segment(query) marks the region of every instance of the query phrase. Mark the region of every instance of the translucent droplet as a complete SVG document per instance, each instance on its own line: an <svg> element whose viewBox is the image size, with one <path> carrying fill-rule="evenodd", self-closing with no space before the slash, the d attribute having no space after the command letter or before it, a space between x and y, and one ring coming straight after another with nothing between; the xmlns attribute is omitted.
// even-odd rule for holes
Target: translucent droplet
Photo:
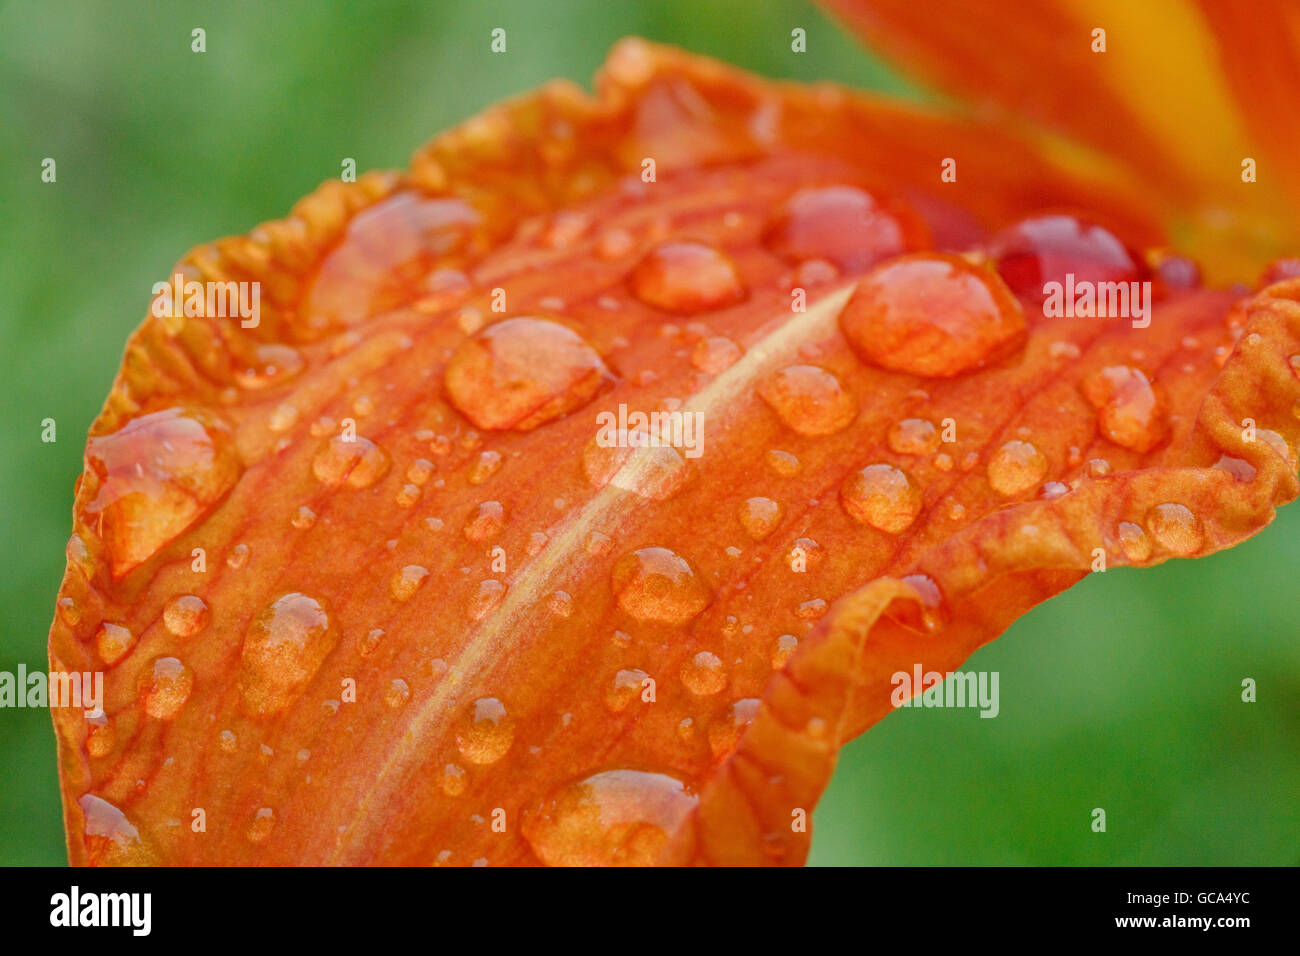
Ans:
<svg viewBox="0 0 1300 956"><path fill-rule="evenodd" d="M630 290L639 299L650 306L674 313L688 314L721 309L740 302L745 296L745 289L735 266L727 256L716 248L698 242L670 241L653 248L635 267L629 278Z"/></svg>
<svg viewBox="0 0 1300 956"><path fill-rule="evenodd" d="M858 415L858 404L831 372L812 365L794 365L782 369L762 384L759 389L759 395L786 425L799 434L809 436L829 435L846 429Z"/></svg>
<svg viewBox="0 0 1300 956"><path fill-rule="evenodd" d="M155 856L142 840L137 828L118 807L97 796L85 794L76 802L83 815L82 836L90 863L100 866L151 865L156 863Z"/></svg>
<svg viewBox="0 0 1300 956"><path fill-rule="evenodd" d="M582 464L585 475L593 487L600 488L610 484L651 500L666 500L677 494L694 477L694 470L677 449L645 432L617 429L612 437L600 432L589 441L583 451Z"/></svg>
<svg viewBox="0 0 1300 956"><path fill-rule="evenodd" d="M116 734L113 724L106 715L101 713L93 717L88 717L86 721L88 728L86 742L87 753L93 758L101 758L111 754L116 745Z"/></svg>
<svg viewBox="0 0 1300 956"><path fill-rule="evenodd" d="M406 681L400 678L391 680L384 694L384 703L391 709L398 709L404 706L409 701L411 694L410 688Z"/></svg>
<svg viewBox="0 0 1300 956"><path fill-rule="evenodd" d="M1036 302L1048 295L1044 287L1049 282L1065 282L1066 273L1073 274L1075 283L1128 282L1140 278L1139 261L1115 235L1100 225L1071 215L1049 214L1024 219L999 233L990 241L988 252L999 274L1014 293Z"/></svg>
<svg viewBox="0 0 1300 956"><path fill-rule="evenodd" d="M182 638L192 638L206 627L210 619L210 610L201 598L195 595L180 595L172 598L165 604L163 614L164 627L174 636Z"/></svg>
<svg viewBox="0 0 1300 956"><path fill-rule="evenodd" d="M355 436L355 440L347 440L341 435L333 435L313 459L313 474L324 484L335 487L344 485L356 489L370 487L384 477L390 466L389 456L383 449L365 437Z"/></svg>
<svg viewBox="0 0 1300 956"><path fill-rule="evenodd" d="M1002 445L990 458L987 468L988 480L993 489L1003 496L1014 496L1038 485L1046 475L1048 464L1046 457L1031 443L1014 439Z"/></svg>
<svg viewBox="0 0 1300 956"><path fill-rule="evenodd" d="M440 783L442 791L447 795L454 797L462 795L468 787L468 778L465 770L456 764L446 764L443 769Z"/></svg>
<svg viewBox="0 0 1300 956"><path fill-rule="evenodd" d="M238 745L238 740L236 734L227 729L220 732L218 736L218 745L222 752L229 754L236 752Z"/></svg>
<svg viewBox="0 0 1300 956"><path fill-rule="evenodd" d="M1128 366L1111 366L1102 369L1085 379L1081 385L1084 396L1098 411L1098 426L1103 435L1115 444L1143 453L1152 449L1167 437L1170 427L1169 415L1166 404L1157 388L1142 371Z"/></svg>
<svg viewBox="0 0 1300 956"><path fill-rule="evenodd" d="M283 595L260 612L248 629L241 652L239 687L241 710L250 717L263 718L279 713L296 700L310 682L338 640L325 609L314 598L295 592Z"/></svg>
<svg viewBox="0 0 1300 956"><path fill-rule="evenodd" d="M1117 525L1117 535L1126 558L1131 562L1138 563L1148 560L1153 552L1152 544L1142 527L1132 522L1122 521Z"/></svg>
<svg viewBox="0 0 1300 956"><path fill-rule="evenodd" d="M773 532L781 521L783 510L779 503L771 499L763 497L752 497L742 502L738 511L738 517L747 534L755 541L763 540Z"/></svg>
<svg viewBox="0 0 1300 956"><path fill-rule="evenodd" d="M707 696L718 693L727 685L727 675L719 657L711 652L701 651L687 659L681 667L680 676L683 683L690 692L698 696Z"/></svg>
<svg viewBox="0 0 1300 956"><path fill-rule="evenodd" d="M733 703L724 715L710 724L708 730L710 749L716 759L733 751L738 744L745 730L757 714L761 704L758 699L746 698Z"/></svg>
<svg viewBox="0 0 1300 956"><path fill-rule="evenodd" d="M889 464L877 463L851 474L841 486L840 499L845 511L856 520L890 534L899 534L912 524L922 508L922 495L904 471Z"/></svg>
<svg viewBox="0 0 1300 956"><path fill-rule="evenodd" d="M254 814L246 830L246 836L249 841L259 843L265 840L274 830L276 821L273 809L269 808L259 808Z"/></svg>
<svg viewBox="0 0 1300 956"><path fill-rule="evenodd" d="M499 699L489 697L477 699L462 719L456 737L457 746L462 757L474 764L485 765L493 763L505 755L513 743L515 722Z"/></svg>
<svg viewBox="0 0 1300 956"><path fill-rule="evenodd" d="M839 317L839 325L859 358L880 368L926 377L951 377L972 371L1004 358L1024 344L1027 325L1020 305L995 274L953 254L918 253L883 262L862 278Z"/></svg>
<svg viewBox="0 0 1300 956"><path fill-rule="evenodd" d="M916 418L906 418L892 425L887 437L888 444L892 451L899 454L922 455L936 452L940 444L940 435L934 424L926 419Z"/></svg>
<svg viewBox="0 0 1300 956"><path fill-rule="evenodd" d="M420 588L429 574L428 569L418 565L407 565L395 573L390 580L390 594L397 601L404 602L410 599Z"/></svg>
<svg viewBox="0 0 1300 956"><path fill-rule="evenodd" d="M124 626L108 622L103 622L97 632L95 639L96 650L100 658L106 665L111 666L125 657L134 646L136 642L136 637L133 632Z"/></svg>
<svg viewBox="0 0 1300 956"><path fill-rule="evenodd" d="M307 530L314 526L317 519L317 514L309 507L304 505L298 508L291 522L294 527L300 530Z"/></svg>
<svg viewBox="0 0 1300 956"><path fill-rule="evenodd" d="M875 196L860 188L848 185L831 185L804 189L794 194L779 212L766 238L769 249L790 260L827 260L846 272L860 272L879 261L929 246L929 235L923 221L906 205L891 198Z"/></svg>
<svg viewBox="0 0 1300 956"><path fill-rule="evenodd" d="M693 366L706 374L717 375L733 365L742 355L742 351L736 343L725 337L713 336L700 340L693 349L691 359Z"/></svg>
<svg viewBox="0 0 1300 956"><path fill-rule="evenodd" d="M502 456L499 452L492 450L482 451L466 477L470 484L475 485L483 484L500 469L503 462Z"/></svg>
<svg viewBox="0 0 1300 956"><path fill-rule="evenodd" d="M304 366L304 360L296 350L289 346L276 343L262 343L255 347L252 359L246 367L236 370L234 377L236 383L246 389L261 389L285 383L299 374Z"/></svg>
<svg viewBox="0 0 1300 956"><path fill-rule="evenodd" d="M465 537L471 541L482 542L493 539L500 534L505 524L504 510L499 501L487 501L480 504L465 526L464 531Z"/></svg>
<svg viewBox="0 0 1300 956"><path fill-rule="evenodd" d="M524 819L523 835L539 859L549 866L620 866L685 865L691 861L695 848L694 819L697 797L682 781L668 775L628 769L617 769L600 772L560 788Z"/></svg>
<svg viewBox="0 0 1300 956"><path fill-rule="evenodd" d="M708 589L699 579L691 565L683 558L669 549L658 547L647 547L625 555L615 565L612 577L613 587L619 607L632 616L641 620L681 624L689 621L707 606L711 597Z"/></svg>
<svg viewBox="0 0 1300 956"><path fill-rule="evenodd" d="M772 667L777 670L782 669L798 647L798 640L795 635L782 634L772 644L770 659Z"/></svg>
<svg viewBox="0 0 1300 956"><path fill-rule="evenodd" d="M157 719L170 720L179 714L192 692L194 680L192 671L178 659L173 657L163 657L155 660L150 668L141 674L138 689L140 699L144 705L146 713Z"/></svg>
<svg viewBox="0 0 1300 956"><path fill-rule="evenodd" d="M624 710L641 696L643 689L643 683L650 677L645 671L634 668L620 669L615 675L606 696L606 706L613 712L620 712Z"/></svg>
<svg viewBox="0 0 1300 956"><path fill-rule="evenodd" d="M85 479L96 493L86 508L86 517L103 541L113 577L120 577L149 558L213 510L240 478L242 466L229 429L208 413L175 408L138 417L113 434L90 437L86 450L87 473Z"/></svg>
<svg viewBox="0 0 1300 956"><path fill-rule="evenodd" d="M445 380L448 394L456 408L478 427L483 429L528 431L585 405L615 380L597 352L580 335L558 322L532 317L518 317L491 324L460 343L448 364Z"/></svg>
<svg viewBox="0 0 1300 956"><path fill-rule="evenodd" d="M798 458L789 452L777 449L769 449L765 455L765 460L769 468L779 476L788 478L798 474L802 466Z"/></svg>
<svg viewBox="0 0 1300 956"><path fill-rule="evenodd" d="M500 581L493 579L486 579L481 581L475 594L468 604L466 612L469 619L475 621L482 620L499 604L506 592L506 586Z"/></svg>
<svg viewBox="0 0 1300 956"><path fill-rule="evenodd" d="M1155 506L1147 514L1145 523L1149 531L1161 547L1177 555L1190 555L1200 551L1204 542L1204 531L1200 520L1187 506L1176 503L1164 503Z"/></svg>

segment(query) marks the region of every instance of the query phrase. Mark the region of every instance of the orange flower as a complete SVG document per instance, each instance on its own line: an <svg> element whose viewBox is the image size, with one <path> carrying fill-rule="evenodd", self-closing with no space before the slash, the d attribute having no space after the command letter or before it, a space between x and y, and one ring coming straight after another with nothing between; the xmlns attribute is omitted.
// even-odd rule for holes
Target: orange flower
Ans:
<svg viewBox="0 0 1300 956"><path fill-rule="evenodd" d="M1266 87L1246 117L1259 148L1260 183L1240 183L1236 116L1226 106L1248 79L1166 71L1154 45L1122 42L1153 12L1112 4L1108 53L1097 55L1064 1L972 23L963 5L835 3L854 23L955 89L976 88L1015 112L977 117L915 110L835 88L769 84L712 61L632 40L615 47L591 98L563 82L489 110L417 152L409 171L325 184L284 219L189 253L180 280L261 290L258 314L160 308L137 331L89 443L50 650L53 670L107 671L104 714L55 710L70 856L74 863L801 863L808 849L808 820L843 743L889 712L897 673L952 670L1028 608L1097 570L1211 553L1256 533L1296 491L1300 278L1258 290L1202 288L1194 262L1163 251L1175 239L1216 282L1297 244L1286 208L1296 152ZM1162 26L1186 48L1211 34L1192 8L1161 3ZM1183 91L1196 116L1129 98L1134 88ZM1207 3L1209 21L1229 40L1246 37L1250 24ZM1025 127L1028 116L1108 158ZM1270 35L1263 56L1290 52Z"/></svg>

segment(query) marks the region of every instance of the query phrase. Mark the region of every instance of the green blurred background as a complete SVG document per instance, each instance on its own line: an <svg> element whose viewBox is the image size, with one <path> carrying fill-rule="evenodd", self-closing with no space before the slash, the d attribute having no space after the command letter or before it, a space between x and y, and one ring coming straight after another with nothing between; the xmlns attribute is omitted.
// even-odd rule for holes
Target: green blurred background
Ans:
<svg viewBox="0 0 1300 956"><path fill-rule="evenodd" d="M42 667L85 434L111 383L126 337L146 314L150 288L190 246L279 217L352 155L360 168L400 167L425 139L490 103L560 75L586 84L615 39L633 33L727 60L770 77L835 81L911 97L922 96L802 0L464 2L68 3L35 0L0 4L0 349L4 361L0 610L0 670ZM900 710L850 746L815 818L812 862L823 864L1295 864L1300 862L1300 646L1294 580L1300 562L1299 505L1256 540L1213 558L1095 576L1027 616L965 666L1001 674L1001 715L988 721L972 710ZM46 712L0 709L0 864L64 863L53 737ZM489 32L507 29L508 55L489 53ZM1242 677L1258 680L1259 702L1240 703ZM59 442L40 442L41 419L57 419ZM1091 809L1106 808L1108 833L1090 832ZM807 30L808 53L789 51L793 27ZM206 29L207 53L190 53L190 30ZM40 182L40 163L56 158L58 184Z"/></svg>

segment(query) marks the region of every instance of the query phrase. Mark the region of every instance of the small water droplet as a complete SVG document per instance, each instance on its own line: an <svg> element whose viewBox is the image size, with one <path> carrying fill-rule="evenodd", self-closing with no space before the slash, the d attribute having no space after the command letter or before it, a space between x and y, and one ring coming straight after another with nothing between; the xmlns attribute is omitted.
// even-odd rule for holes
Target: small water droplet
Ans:
<svg viewBox="0 0 1300 956"><path fill-rule="evenodd" d="M1164 503L1155 506L1147 514L1145 523L1147 528L1160 546L1174 554L1191 555L1200 550L1204 541L1204 533L1200 519L1187 506L1176 503Z"/></svg>
<svg viewBox="0 0 1300 956"><path fill-rule="evenodd" d="M502 456L499 452L492 450L482 451L466 477L470 484L475 485L483 484L501 468L503 461Z"/></svg>
<svg viewBox="0 0 1300 956"><path fill-rule="evenodd" d="M82 833L90 864L101 866L150 865L156 863L154 855L141 839L137 828L118 807L101 798L88 793L78 799L77 804L83 815L84 822Z"/></svg>
<svg viewBox="0 0 1300 956"><path fill-rule="evenodd" d="M798 458L789 452L777 449L769 449L765 455L765 460L769 468L779 476L788 478L798 474L802 466Z"/></svg>
<svg viewBox="0 0 1300 956"><path fill-rule="evenodd" d="M709 744L715 760L733 751L738 744L745 730L757 714L761 705L759 699L747 698L735 702L729 707L725 714L710 724L708 731Z"/></svg>
<svg viewBox="0 0 1300 956"><path fill-rule="evenodd" d="M643 689L643 683L650 677L645 671L634 668L626 668L620 670L615 674L611 685L606 695L605 702L609 710L613 712L621 712L641 696Z"/></svg>
<svg viewBox="0 0 1300 956"><path fill-rule="evenodd" d="M720 692L727 685L727 675L719 657L711 652L701 651L688 658L683 664L680 670L680 677L683 683L690 692L698 696L709 696Z"/></svg>
<svg viewBox="0 0 1300 956"><path fill-rule="evenodd" d="M717 375L733 365L742 357L742 351L736 343L726 337L712 336L699 341L692 350L691 363L697 370L712 375Z"/></svg>
<svg viewBox="0 0 1300 956"><path fill-rule="evenodd" d="M1111 366L1102 369L1085 379L1081 385L1084 396L1098 411L1098 424L1103 435L1115 444L1143 453L1148 452L1168 436L1170 424L1167 406L1160 391L1143 372L1128 366Z"/></svg>
<svg viewBox="0 0 1300 956"><path fill-rule="evenodd" d="M600 488L610 484L651 500L666 500L677 494L694 476L694 470L677 449L646 432L618 429L611 439L601 431L589 441L582 454L582 466L585 475L593 487Z"/></svg>
<svg viewBox="0 0 1300 956"><path fill-rule="evenodd" d="M111 754L116 745L116 734L113 724L106 715L101 713L95 716L86 718L88 729L86 741L87 753L93 758L101 758Z"/></svg>
<svg viewBox="0 0 1300 956"><path fill-rule="evenodd" d="M446 795L454 797L462 795L468 787L468 779L466 771L457 764L451 763L444 766L441 776L441 789Z"/></svg>
<svg viewBox="0 0 1300 956"><path fill-rule="evenodd" d="M840 498L846 512L856 520L890 534L899 534L912 524L921 510L923 496L904 471L889 464L877 463L868 466L848 477L841 487Z"/></svg>
<svg viewBox="0 0 1300 956"><path fill-rule="evenodd" d="M665 311L686 314L722 309L740 302L745 296L745 290L735 266L727 256L716 248L698 242L670 241L655 247L635 266L629 278L631 292L642 302Z"/></svg>
<svg viewBox="0 0 1300 956"><path fill-rule="evenodd" d="M236 734L227 729L220 732L218 736L218 745L222 752L229 754L236 752L238 745L238 740Z"/></svg>
<svg viewBox="0 0 1300 956"><path fill-rule="evenodd" d="M457 748L464 758L474 764L485 765L493 763L505 755L513 743L515 722L499 699L490 697L477 699L463 717L456 735Z"/></svg>
<svg viewBox="0 0 1300 956"><path fill-rule="evenodd" d="M772 645L770 659L772 668L776 670L782 669L798 647L798 639L795 635L784 634L776 638Z"/></svg>
<svg viewBox="0 0 1300 956"><path fill-rule="evenodd" d="M259 843L265 840L274 830L276 821L273 809L269 808L259 808L254 814L246 830L246 836L249 841Z"/></svg>
<svg viewBox="0 0 1300 956"><path fill-rule="evenodd" d="M492 539L500 534L504 527L505 519L503 506L497 501L493 500L480 503L474 514L466 524L464 528L464 535L469 540L477 542L484 542Z"/></svg>
<svg viewBox="0 0 1300 956"><path fill-rule="evenodd" d="M100 658L106 665L111 666L124 658L135 645L136 637L129 629L124 626L108 622L103 622L97 632L95 639L96 650Z"/></svg>
<svg viewBox="0 0 1300 956"><path fill-rule="evenodd" d="M690 563L671 550L659 547L647 547L625 555L615 565L612 577L613 588L620 608L637 619L679 624L689 621L707 606L711 597L708 589L699 579Z"/></svg>
<svg viewBox="0 0 1300 956"><path fill-rule="evenodd" d="M500 581L493 579L486 579L481 581L477 590L467 606L466 612L469 619L475 621L482 620L499 604L506 592L506 586Z"/></svg>
<svg viewBox="0 0 1300 956"><path fill-rule="evenodd" d="M393 599L402 602L409 600L421 587L430 573L427 568L417 565L407 565L395 573L390 580L389 590Z"/></svg>
<svg viewBox="0 0 1300 956"><path fill-rule="evenodd" d="M1048 466L1047 459L1038 448L1029 442L1013 440L1001 446L990 458L987 468L988 480L993 489L1003 496L1014 496L1038 485L1046 474Z"/></svg>
<svg viewBox="0 0 1300 956"><path fill-rule="evenodd" d="M389 456L383 449L368 439L359 435L353 440L347 440L341 435L335 435L329 438L313 460L313 475L325 485L336 487L346 484L349 488L358 489L370 487L384 477L390 466Z"/></svg>
<svg viewBox="0 0 1300 956"><path fill-rule="evenodd" d="M738 517L747 534L755 541L763 540L773 532L781 521L783 510L779 503L771 499L763 497L752 497L742 502L738 511Z"/></svg>
<svg viewBox="0 0 1300 956"><path fill-rule="evenodd" d="M155 660L151 668L141 674L138 689L140 699L144 705L146 713L157 719L170 720L179 714L192 692L194 680L192 671L176 657L163 657Z"/></svg>
<svg viewBox="0 0 1300 956"><path fill-rule="evenodd" d="M1152 551L1152 544L1142 527L1132 522L1122 521L1117 525L1117 535L1126 558L1131 562L1138 563L1143 562L1150 558Z"/></svg>
<svg viewBox="0 0 1300 956"><path fill-rule="evenodd" d="M935 452L940 444L940 436L934 424L926 419L916 418L902 419L893 425L888 434L887 439L890 449L898 454L921 455Z"/></svg>
<svg viewBox="0 0 1300 956"><path fill-rule="evenodd" d="M192 638L206 627L210 619L210 612L206 603L197 595L179 595L170 599L164 607L163 615L164 625L169 632L175 636L183 638Z"/></svg>
<svg viewBox="0 0 1300 956"><path fill-rule="evenodd" d="M249 626L241 651L239 686L241 710L250 717L264 718L281 712L300 695L339 640L325 610L316 599L294 592L282 596L262 610Z"/></svg>
<svg viewBox="0 0 1300 956"><path fill-rule="evenodd" d="M390 683L384 694L384 703L391 709L398 709L404 706L409 701L411 694L410 688L406 681L400 678L394 678Z"/></svg>
<svg viewBox="0 0 1300 956"><path fill-rule="evenodd" d="M801 435L816 436L833 434L847 428L857 416L858 410L857 402L832 373L817 366L805 365L793 365L779 371L760 386L759 395L786 425Z"/></svg>

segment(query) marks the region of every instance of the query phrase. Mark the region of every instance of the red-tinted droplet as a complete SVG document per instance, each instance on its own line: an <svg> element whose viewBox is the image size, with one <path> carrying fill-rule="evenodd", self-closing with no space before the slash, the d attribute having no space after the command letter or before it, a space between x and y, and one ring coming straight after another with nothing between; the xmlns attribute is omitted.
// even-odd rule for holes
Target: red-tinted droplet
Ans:
<svg viewBox="0 0 1300 956"><path fill-rule="evenodd" d="M884 263L863 277L840 315L840 325L853 348L864 361L889 370L931 377L950 377L974 370L1008 355L1024 343L1027 325L1019 304L995 274L952 254L918 253Z"/></svg>
<svg viewBox="0 0 1300 956"><path fill-rule="evenodd" d="M1006 284L1015 294L1037 302L1045 296L1044 285L1049 282L1064 282L1067 273L1073 274L1076 286L1081 282L1124 282L1136 280L1143 274L1139 259L1111 231L1093 222L1069 214L1047 214L1022 220L998 233L988 243L988 253Z"/></svg>
<svg viewBox="0 0 1300 956"><path fill-rule="evenodd" d="M767 245L777 254L794 261L818 259L832 262L845 272L859 272L882 260L910 251L928 248L930 242L928 230L919 216L901 201L875 195L855 186L833 185L801 190L793 195L778 214L767 236Z"/></svg>

